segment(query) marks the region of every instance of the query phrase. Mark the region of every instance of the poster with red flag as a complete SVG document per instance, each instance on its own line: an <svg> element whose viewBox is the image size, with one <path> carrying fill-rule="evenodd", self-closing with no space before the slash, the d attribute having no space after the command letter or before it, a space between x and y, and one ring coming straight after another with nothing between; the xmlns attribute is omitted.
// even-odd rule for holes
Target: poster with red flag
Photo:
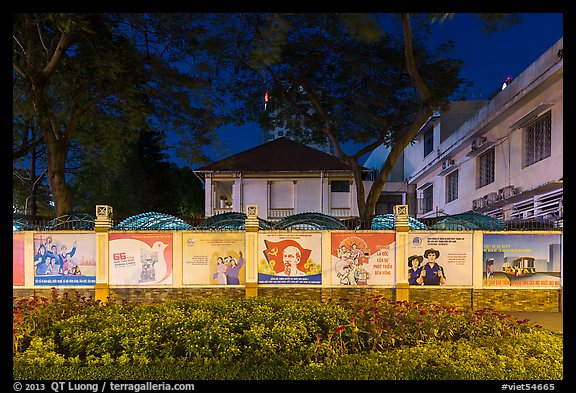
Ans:
<svg viewBox="0 0 576 393"><path fill-rule="evenodd" d="M263 284L321 284L322 279L321 254L321 234L317 233L292 233L288 234L259 234L259 253L260 257L258 265L258 283Z"/></svg>

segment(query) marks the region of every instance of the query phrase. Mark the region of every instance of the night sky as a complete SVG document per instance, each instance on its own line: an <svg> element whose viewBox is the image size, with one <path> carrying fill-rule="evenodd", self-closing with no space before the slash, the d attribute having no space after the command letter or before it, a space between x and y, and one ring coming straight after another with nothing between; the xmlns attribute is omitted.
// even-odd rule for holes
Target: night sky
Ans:
<svg viewBox="0 0 576 393"><path fill-rule="evenodd" d="M495 33L488 34L482 31L482 21L473 14L456 14L453 18L442 23L435 23L433 29L433 36L430 42L434 46L449 39L456 43L451 56L465 61L461 76L474 84L464 95L466 100L487 99L499 88L508 76L516 77L563 36L563 13L524 13L520 23ZM240 127L225 127L219 130L218 134L226 147L214 151L209 148L205 151L215 161L251 148L262 143L261 131L254 123ZM354 146L350 144L348 153L355 151Z"/></svg>

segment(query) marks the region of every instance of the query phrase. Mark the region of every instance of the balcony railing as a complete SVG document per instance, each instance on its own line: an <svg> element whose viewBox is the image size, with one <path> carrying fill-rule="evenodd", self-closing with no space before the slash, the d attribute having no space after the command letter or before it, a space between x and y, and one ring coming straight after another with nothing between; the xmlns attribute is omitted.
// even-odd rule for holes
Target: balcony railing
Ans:
<svg viewBox="0 0 576 393"><path fill-rule="evenodd" d="M212 215L217 215L219 214L232 212L234 211L232 207L227 207L229 208L213 208L212 211Z"/></svg>
<svg viewBox="0 0 576 393"><path fill-rule="evenodd" d="M345 218L351 217L351 209L349 208L331 208L330 211L330 215L334 217L347 217Z"/></svg>
<svg viewBox="0 0 576 393"><path fill-rule="evenodd" d="M271 220L278 220L294 214L294 209L292 208L277 208L275 209L269 209L268 212L268 219Z"/></svg>

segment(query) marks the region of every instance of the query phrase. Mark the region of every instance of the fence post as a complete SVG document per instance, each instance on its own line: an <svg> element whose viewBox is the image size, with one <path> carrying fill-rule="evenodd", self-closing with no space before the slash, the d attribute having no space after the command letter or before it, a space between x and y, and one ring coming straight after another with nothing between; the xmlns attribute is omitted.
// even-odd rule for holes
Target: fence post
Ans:
<svg viewBox="0 0 576 393"><path fill-rule="evenodd" d="M95 300L99 300L104 303L106 303L110 295L108 275L109 266L108 265L109 240L108 236L108 232L112 226L112 218L113 210L111 206L105 205L96 205L96 218L95 222L96 242L96 272L95 295Z"/></svg>
<svg viewBox="0 0 576 393"><path fill-rule="evenodd" d="M406 248L407 246L408 232L410 232L408 210L408 205L394 205L395 224L396 236L395 242L396 244L396 252L395 256L396 264L396 301L409 301L409 285L407 275L407 252Z"/></svg>
<svg viewBox="0 0 576 393"><path fill-rule="evenodd" d="M258 234L259 228L258 209L258 205L248 205L246 209L247 217L245 223L245 237L246 241L245 245L246 249L246 259L245 263L246 269L246 276L245 285L246 297L253 297L258 295Z"/></svg>

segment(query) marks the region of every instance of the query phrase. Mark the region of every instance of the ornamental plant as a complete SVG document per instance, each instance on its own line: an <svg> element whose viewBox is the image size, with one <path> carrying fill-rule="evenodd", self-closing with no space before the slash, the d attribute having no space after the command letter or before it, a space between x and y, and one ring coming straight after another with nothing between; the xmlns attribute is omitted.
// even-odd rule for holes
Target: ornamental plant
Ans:
<svg viewBox="0 0 576 393"><path fill-rule="evenodd" d="M43 335L52 329L56 321L64 319L77 314L79 312L85 312L87 308L101 305L101 301L96 301L91 297L86 297L76 291L71 295L65 291L61 296L55 288L51 289L50 297L42 297L34 295L26 299L19 299L13 298L13 353L17 353L23 350L28 346L35 335Z"/></svg>
<svg viewBox="0 0 576 393"><path fill-rule="evenodd" d="M429 304L390 301L380 296L357 296L343 303L262 298L236 299L178 300L155 304L126 304L109 301L104 305L78 294L58 296L54 291L50 298L33 297L14 302L14 376L23 379L83 379L89 375L96 379L399 379L557 379L562 377L562 337L524 320L515 320L511 316L488 309L474 311L470 309L461 310Z"/></svg>
<svg viewBox="0 0 576 393"><path fill-rule="evenodd" d="M512 337L525 333L530 333L542 326L529 323L529 319L517 320L508 314L497 312L490 308L475 310L470 308L460 309L450 306L444 306L415 302L389 300L380 295L353 296L344 306L351 311L351 316L347 323L338 327L324 336L317 335L313 352L315 360L319 358L321 353L325 356L355 353L365 353L381 351L408 346L417 346L436 341L454 341L479 337Z"/></svg>

